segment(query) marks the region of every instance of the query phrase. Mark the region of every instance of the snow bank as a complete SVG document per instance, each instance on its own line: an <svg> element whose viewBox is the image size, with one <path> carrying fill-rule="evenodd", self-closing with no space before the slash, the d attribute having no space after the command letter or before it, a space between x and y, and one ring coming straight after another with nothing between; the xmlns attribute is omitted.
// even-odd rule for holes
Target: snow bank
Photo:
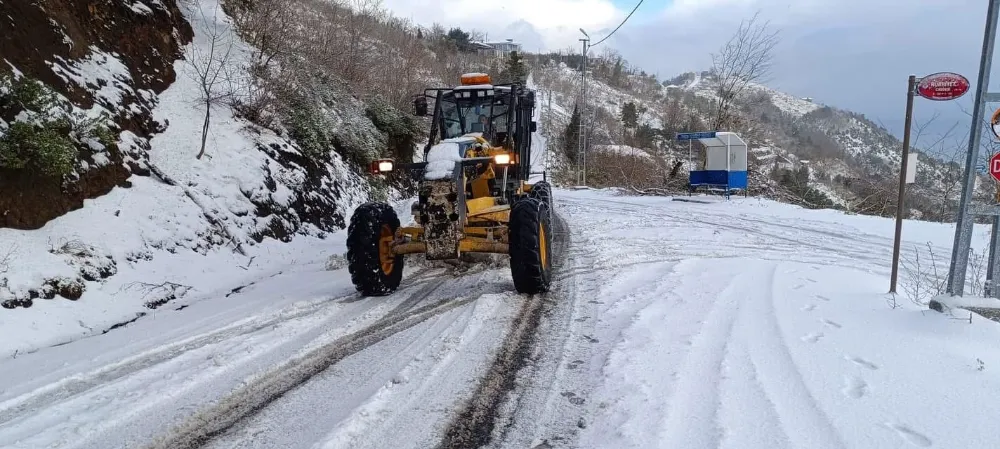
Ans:
<svg viewBox="0 0 1000 449"><path fill-rule="evenodd" d="M1000 299L985 297L966 296L960 297L953 297L949 295L943 295L934 298L935 301L950 308L971 308L992 309L996 309L1000 310Z"/></svg>

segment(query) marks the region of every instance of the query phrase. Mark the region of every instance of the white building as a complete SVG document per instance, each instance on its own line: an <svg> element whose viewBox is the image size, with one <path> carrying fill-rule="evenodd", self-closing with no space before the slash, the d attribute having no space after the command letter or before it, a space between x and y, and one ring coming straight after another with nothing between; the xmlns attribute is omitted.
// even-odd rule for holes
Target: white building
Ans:
<svg viewBox="0 0 1000 449"><path fill-rule="evenodd" d="M513 51L522 52L522 45L513 41L513 39L507 39L506 41L498 42L491 42L479 43L475 44L479 47L479 52L482 54L487 54L500 59L505 58Z"/></svg>

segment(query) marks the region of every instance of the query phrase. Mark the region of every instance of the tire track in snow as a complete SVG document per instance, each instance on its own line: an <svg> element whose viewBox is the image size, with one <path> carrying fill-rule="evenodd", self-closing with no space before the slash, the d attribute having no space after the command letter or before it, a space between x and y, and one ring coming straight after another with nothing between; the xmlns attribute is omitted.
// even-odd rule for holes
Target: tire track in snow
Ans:
<svg viewBox="0 0 1000 449"><path fill-rule="evenodd" d="M370 326L312 350L283 364L248 382L242 387L195 414L166 434L145 447L149 449L187 449L199 447L226 431L239 422L255 414L280 397L341 360L387 338L443 313L472 302L474 298L459 300L444 299L406 312L391 313ZM427 288L419 296L428 297L435 289ZM436 280L435 284L440 285L444 280Z"/></svg>
<svg viewBox="0 0 1000 449"><path fill-rule="evenodd" d="M356 298L357 293L318 301L301 306L293 306L268 315L251 317L222 328L198 335L139 354L81 375L74 376L0 403L0 426L15 419L36 413L48 407L175 359L187 353L215 344L253 334L283 323L310 316L332 308ZM430 284L390 311L387 315L402 313L428 296L442 281L439 275L430 277ZM424 269L417 272L415 277L405 284L411 286L420 285L429 270Z"/></svg>
<svg viewBox="0 0 1000 449"><path fill-rule="evenodd" d="M739 302L743 286L737 283L744 276L739 276L729 282L725 289L716 296L710 312L705 317L686 357L670 401L665 423L659 432L660 440L666 447L689 448L718 448L723 436L723 429L719 426L720 393L723 365L740 306Z"/></svg>
<svg viewBox="0 0 1000 449"><path fill-rule="evenodd" d="M380 349L372 348L376 365L386 364L371 379L388 379L374 393L353 401L354 391L330 399L347 404L358 403L356 407L330 414L343 417L326 426L328 430L320 443L313 444L312 449L412 447L435 443L440 437L435 433L439 423L447 423L451 408L466 398L469 383L477 379L482 367L493 358L492 350L506 331L492 325L499 320L508 321L517 313L516 308L508 306L513 292L504 292L485 300L481 297L468 307L457 309L435 318L433 325L418 327L394 336L380 344L396 345L392 358ZM242 444L236 447L288 447L278 445L279 440L261 438L253 444ZM331 388L308 385L294 395L319 394ZM288 417L291 410L302 409L298 406L281 414ZM362 363L351 359L350 364ZM351 385L336 383L347 388ZM419 422L427 425L413 425Z"/></svg>
<svg viewBox="0 0 1000 449"><path fill-rule="evenodd" d="M760 380L758 370L754 363L746 340L747 321L755 319L751 313L745 313L750 308L743 308L739 317L732 350L726 360L727 374L731 373L723 384L722 390L728 399L720 410L721 420L727 429L727 433L720 447L781 449L792 447L787 435L782 428L782 424L774 404Z"/></svg>
<svg viewBox="0 0 1000 449"><path fill-rule="evenodd" d="M583 276L581 269L594 266L595 245L588 241L575 247L572 234L566 229L561 229L560 244L565 248L558 275L552 279L559 282L550 295L544 312L545 319L538 328L532 363L519 376L521 384L500 411L489 448L523 448L536 446L537 441L555 441L571 447L579 429L586 426L586 415L594 381L593 353L598 345L581 336L597 334L596 327L602 313L596 301L584 300L598 294L599 278Z"/></svg>
<svg viewBox="0 0 1000 449"><path fill-rule="evenodd" d="M830 449L847 447L840 435L809 391L783 337L774 306L774 288L778 263L767 268L767 273L757 273L752 278L760 281L747 284L754 286L745 290L749 295L749 305L755 313L754 319L747 320L746 339L759 380L773 403L785 431L796 447L807 447L811 449Z"/></svg>
<svg viewBox="0 0 1000 449"><path fill-rule="evenodd" d="M804 226L797 226L744 217L739 217L737 221L730 217L722 217L710 214L700 215L694 218L668 213L659 208L656 212L658 217L678 222L693 223L744 232L767 237L791 244L798 248L812 248L836 254L852 262L841 266L855 268L859 260L870 262L873 268L883 266L884 258L872 256L872 253L889 252L891 243L888 239L881 239L876 236L860 240L864 247L857 249L859 241L855 236L845 235L827 230ZM781 227L807 234L819 234L815 240L805 240L791 237L768 231L760 227L742 226L740 222L756 223L761 225ZM649 206L625 201L590 198L587 200L630 207L626 212L634 212L636 208L650 210ZM843 240L842 244L830 244L831 237ZM914 253L914 250L904 246L901 250L905 253ZM723 221L711 220L711 218L723 219Z"/></svg>
<svg viewBox="0 0 1000 449"><path fill-rule="evenodd" d="M165 363L193 350L242 336L252 334L281 323L310 315L332 305L327 300L283 311L267 319L238 324L204 334L132 357L123 361L106 366L86 374L67 379L63 381L45 386L24 396L12 399L0 405L0 424L4 424L14 419L126 377L140 371ZM334 302L351 297L345 296L331 300Z"/></svg>
<svg viewBox="0 0 1000 449"><path fill-rule="evenodd" d="M504 419L501 409L506 398L516 402L516 398L508 398L508 394L514 394L517 387L516 382L519 372L528 365L532 350L536 343L536 334L550 294L530 295L523 304L493 362L471 397L450 424L446 426L439 449L462 449L482 447L492 441L498 423ZM558 214L552 214L555 230L554 234L562 238L553 238L553 276L564 259L568 244L568 226Z"/></svg>

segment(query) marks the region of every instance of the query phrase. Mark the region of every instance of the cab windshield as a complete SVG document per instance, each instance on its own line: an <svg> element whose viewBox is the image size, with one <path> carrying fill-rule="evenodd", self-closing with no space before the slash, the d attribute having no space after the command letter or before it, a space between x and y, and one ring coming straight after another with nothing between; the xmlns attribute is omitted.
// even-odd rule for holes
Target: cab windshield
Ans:
<svg viewBox="0 0 1000 449"><path fill-rule="evenodd" d="M469 133L481 133L485 136L492 136L506 131L506 106L501 98L489 96L455 99L455 92L449 92L441 100L442 139L448 139L462 136Z"/></svg>

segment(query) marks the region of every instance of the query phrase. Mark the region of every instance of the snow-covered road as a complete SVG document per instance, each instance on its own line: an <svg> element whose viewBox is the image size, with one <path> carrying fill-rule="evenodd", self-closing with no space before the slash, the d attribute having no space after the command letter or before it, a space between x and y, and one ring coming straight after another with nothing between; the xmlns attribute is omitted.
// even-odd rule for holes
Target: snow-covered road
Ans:
<svg viewBox="0 0 1000 449"><path fill-rule="evenodd" d="M357 298L345 270L327 271L314 263L285 268L242 289L236 284L214 296L99 335L4 360L0 367L0 448L423 448L427 447L770 448L997 447L1000 436L990 425L1000 411L996 323L928 312L900 297L894 309L885 297L892 232L891 220L812 211L755 199L700 203L618 196L605 192L556 190L555 211L560 215L560 259L552 294L531 298L514 294L506 266L476 266L466 273L410 262L402 289L388 298ZM907 223L907 255L929 240L936 253L949 254L949 227Z"/></svg>

